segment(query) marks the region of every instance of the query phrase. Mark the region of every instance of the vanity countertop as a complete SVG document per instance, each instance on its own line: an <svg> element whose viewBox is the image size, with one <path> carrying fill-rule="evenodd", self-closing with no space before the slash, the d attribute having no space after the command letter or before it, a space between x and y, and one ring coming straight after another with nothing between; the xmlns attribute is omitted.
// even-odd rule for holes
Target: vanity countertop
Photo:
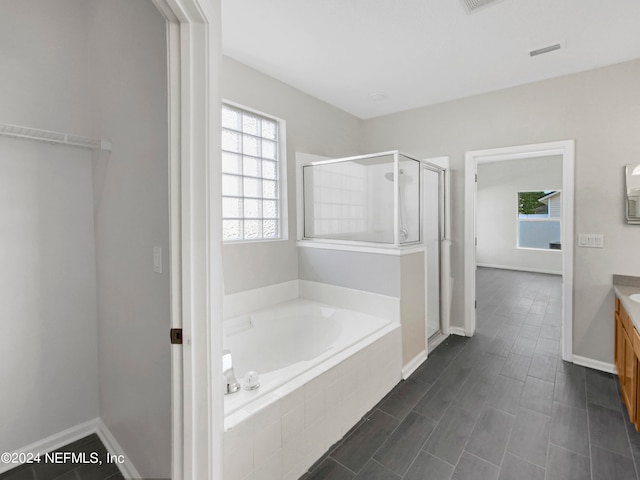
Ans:
<svg viewBox="0 0 640 480"><path fill-rule="evenodd" d="M640 294L640 277L626 277L614 275L614 292L632 321L636 329L640 332L640 303L634 301L630 299L630 296L634 294Z"/></svg>

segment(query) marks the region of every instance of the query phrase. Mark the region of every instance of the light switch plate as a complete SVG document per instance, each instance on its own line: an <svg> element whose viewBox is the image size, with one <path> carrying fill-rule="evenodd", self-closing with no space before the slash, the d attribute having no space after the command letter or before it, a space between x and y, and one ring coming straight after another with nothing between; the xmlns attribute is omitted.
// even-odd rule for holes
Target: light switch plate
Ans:
<svg viewBox="0 0 640 480"><path fill-rule="evenodd" d="M578 246L588 248L604 248L604 234L578 234Z"/></svg>
<svg viewBox="0 0 640 480"><path fill-rule="evenodd" d="M157 273L162 273L162 251L161 247L155 246L153 248L153 271Z"/></svg>

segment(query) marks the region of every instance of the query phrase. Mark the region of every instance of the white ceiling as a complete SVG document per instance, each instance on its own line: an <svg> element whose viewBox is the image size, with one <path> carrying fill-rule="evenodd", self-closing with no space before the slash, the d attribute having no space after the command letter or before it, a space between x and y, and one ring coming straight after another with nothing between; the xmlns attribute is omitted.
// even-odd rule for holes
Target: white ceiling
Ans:
<svg viewBox="0 0 640 480"><path fill-rule="evenodd" d="M640 57L640 0L500 0L470 14L465 11L460 0L222 0L223 48L224 54L357 116L364 119L616 63ZM561 41L566 42L563 49L536 57L529 57L528 51ZM387 99L375 101L370 98L373 92L386 92Z"/></svg>

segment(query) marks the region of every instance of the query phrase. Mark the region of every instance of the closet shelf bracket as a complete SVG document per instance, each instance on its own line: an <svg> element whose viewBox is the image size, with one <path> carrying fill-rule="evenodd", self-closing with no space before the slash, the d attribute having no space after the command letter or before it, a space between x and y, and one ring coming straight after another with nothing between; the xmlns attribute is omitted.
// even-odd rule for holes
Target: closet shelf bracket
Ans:
<svg viewBox="0 0 640 480"><path fill-rule="evenodd" d="M5 136L39 141L43 141L49 143L60 144L77 147L86 148L93 150L101 150L110 152L112 149L111 141L107 140L57 132L20 126L5 124L0 123L0 136Z"/></svg>

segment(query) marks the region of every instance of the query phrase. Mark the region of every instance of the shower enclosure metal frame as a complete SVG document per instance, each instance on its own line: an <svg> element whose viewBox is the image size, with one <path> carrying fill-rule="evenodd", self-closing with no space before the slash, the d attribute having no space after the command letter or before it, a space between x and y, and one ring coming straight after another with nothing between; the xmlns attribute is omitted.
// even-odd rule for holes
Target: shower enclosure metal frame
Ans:
<svg viewBox="0 0 640 480"><path fill-rule="evenodd" d="M401 227L400 216L400 157L416 162L419 173L423 162L397 150L393 150L342 158L325 160L297 162L297 179L296 183L298 204L297 225L297 240L322 244L345 245L391 249L395 248L421 245L422 241L422 185L419 179L418 204L418 239L414 241L400 242L400 231ZM309 237L305 236L305 212L304 179L304 168L309 167L369 159L384 156L393 156L393 242L380 242Z"/></svg>

